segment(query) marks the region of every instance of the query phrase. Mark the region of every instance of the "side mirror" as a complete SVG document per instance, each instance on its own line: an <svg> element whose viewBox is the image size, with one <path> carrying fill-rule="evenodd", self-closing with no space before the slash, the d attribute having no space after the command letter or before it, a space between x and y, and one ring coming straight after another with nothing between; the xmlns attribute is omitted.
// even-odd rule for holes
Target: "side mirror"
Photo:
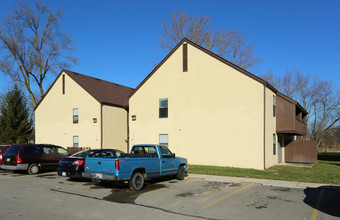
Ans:
<svg viewBox="0 0 340 220"><path fill-rule="evenodd" d="M171 157L174 158L176 157L174 152Z"/></svg>

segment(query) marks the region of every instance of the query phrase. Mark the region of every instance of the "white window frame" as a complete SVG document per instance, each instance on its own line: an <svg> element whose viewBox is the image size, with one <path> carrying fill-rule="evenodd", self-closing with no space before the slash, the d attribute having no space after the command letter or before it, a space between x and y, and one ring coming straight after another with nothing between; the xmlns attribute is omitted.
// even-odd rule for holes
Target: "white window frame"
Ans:
<svg viewBox="0 0 340 220"><path fill-rule="evenodd" d="M164 118L168 118L168 107L169 103L168 98L163 98L159 99L159 118ZM167 106L165 107L161 106L161 102L163 101L166 100L167 102ZM166 116L163 116L161 117L161 110L163 110L166 109Z"/></svg>
<svg viewBox="0 0 340 220"><path fill-rule="evenodd" d="M73 124L78 124L79 122L79 109L77 108L73 108Z"/></svg>
<svg viewBox="0 0 340 220"><path fill-rule="evenodd" d="M80 136L77 135L73 136L73 147L79 147L79 137Z"/></svg>
<svg viewBox="0 0 340 220"><path fill-rule="evenodd" d="M169 139L168 134L159 134L159 145L165 146L168 147Z"/></svg>

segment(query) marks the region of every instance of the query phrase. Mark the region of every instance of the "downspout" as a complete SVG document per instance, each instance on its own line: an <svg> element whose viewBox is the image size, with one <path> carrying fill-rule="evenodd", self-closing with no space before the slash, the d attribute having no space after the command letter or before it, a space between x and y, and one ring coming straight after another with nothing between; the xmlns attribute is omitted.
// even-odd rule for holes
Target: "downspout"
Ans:
<svg viewBox="0 0 340 220"><path fill-rule="evenodd" d="M264 87L264 125L263 144L264 144L263 147L264 147L263 150L264 156L263 154L264 158L263 156L264 160L264 171L266 168L266 158L265 153L266 155L266 149L265 151L266 147L266 87L267 87L265 82Z"/></svg>
<svg viewBox="0 0 340 220"><path fill-rule="evenodd" d="M129 141L130 137L129 136L129 111L127 108L127 153L129 153Z"/></svg>
<svg viewBox="0 0 340 220"><path fill-rule="evenodd" d="M103 104L101 104L100 116L101 118L100 117L101 126L100 124L101 128L101 139L100 148L103 149Z"/></svg>

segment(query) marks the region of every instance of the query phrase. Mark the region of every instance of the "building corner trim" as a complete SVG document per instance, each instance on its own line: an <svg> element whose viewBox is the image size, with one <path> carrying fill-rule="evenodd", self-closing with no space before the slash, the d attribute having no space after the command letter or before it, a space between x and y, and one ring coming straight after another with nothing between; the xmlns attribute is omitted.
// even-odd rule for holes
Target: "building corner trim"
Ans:
<svg viewBox="0 0 340 220"><path fill-rule="evenodd" d="M265 82L264 87L264 117L263 121L264 120L263 141L263 155L264 171L266 168L266 154L265 156L266 152L266 87L267 87Z"/></svg>

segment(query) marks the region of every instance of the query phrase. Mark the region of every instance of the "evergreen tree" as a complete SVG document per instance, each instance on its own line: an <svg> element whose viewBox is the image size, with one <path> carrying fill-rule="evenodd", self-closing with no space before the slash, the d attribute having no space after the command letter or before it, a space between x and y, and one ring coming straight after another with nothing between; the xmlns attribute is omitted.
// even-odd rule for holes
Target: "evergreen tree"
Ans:
<svg viewBox="0 0 340 220"><path fill-rule="evenodd" d="M31 116L30 118L29 110L27 106L27 101L23 93L18 89L17 85L16 84L11 90L7 92L2 101L0 111L0 143L26 143L33 138L33 122Z"/></svg>

